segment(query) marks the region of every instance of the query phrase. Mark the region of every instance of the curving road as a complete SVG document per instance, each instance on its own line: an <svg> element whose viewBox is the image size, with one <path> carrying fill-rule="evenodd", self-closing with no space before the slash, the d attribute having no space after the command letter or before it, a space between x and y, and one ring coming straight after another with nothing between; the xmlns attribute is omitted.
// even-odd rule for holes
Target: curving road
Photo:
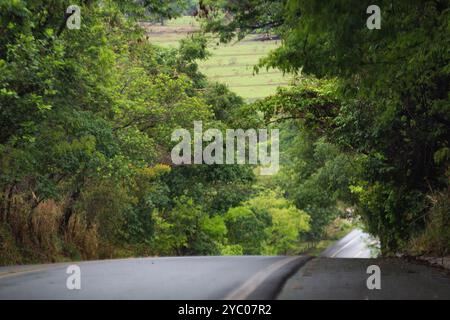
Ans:
<svg viewBox="0 0 450 320"><path fill-rule="evenodd" d="M285 300L302 300L319 299L342 300L363 300L374 299L379 300L414 299L450 299L450 275L442 270L402 259L377 258L379 251L379 242L367 234L358 229L352 231L347 235L322 252L319 258L310 260L297 271L284 285L277 299ZM380 273L380 289L369 289L367 285L368 278L372 273L368 271L369 266L378 266Z"/></svg>
<svg viewBox="0 0 450 320"><path fill-rule="evenodd" d="M0 267L0 299L271 299L275 297L285 279L307 261L307 257L228 256L229 257L180 257L124 259L83 262L77 264L81 270L81 290L69 290L66 286L66 282L69 275L65 273L69 264L59 264L13 267Z"/></svg>
<svg viewBox="0 0 450 320"><path fill-rule="evenodd" d="M321 257L340 258L375 258L378 254L379 248L379 244L377 240L372 237L368 234L359 229L354 229L348 234L328 248L320 254Z"/></svg>
<svg viewBox="0 0 450 320"><path fill-rule="evenodd" d="M193 300L222 299L272 299L276 297L280 299L450 299L450 275L437 269L399 259L369 258L376 255L378 243L360 230L354 230L322 253L321 257L313 259L305 256L290 257L278 256L244 256L140 258L83 262L77 263L81 271L81 290L69 290L66 285L69 276L66 272L70 263L28 266L0 267L0 299L172 299ZM380 269L381 289L372 290L367 287L368 267L375 265Z"/></svg>

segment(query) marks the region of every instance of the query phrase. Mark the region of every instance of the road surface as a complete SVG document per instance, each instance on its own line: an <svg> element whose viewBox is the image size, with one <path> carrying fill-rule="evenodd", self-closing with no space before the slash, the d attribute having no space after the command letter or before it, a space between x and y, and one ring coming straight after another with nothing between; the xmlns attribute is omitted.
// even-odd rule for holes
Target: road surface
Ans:
<svg viewBox="0 0 450 320"><path fill-rule="evenodd" d="M355 229L321 253L320 257L341 258L372 258L378 256L379 246L378 241L376 240L368 234L359 229Z"/></svg>
<svg viewBox="0 0 450 320"><path fill-rule="evenodd" d="M287 281L278 297L283 300L308 300L312 299L331 300L365 300L430 299L450 299L450 275L441 270L424 265L408 262L402 259L380 259L342 258L324 258L320 257L307 262L300 270ZM371 265L377 265L380 269L380 289L368 289L367 284L368 277L372 274L367 274L367 268Z"/></svg>
<svg viewBox="0 0 450 320"><path fill-rule="evenodd" d="M380 299L388 300L403 299L450 299L450 276L447 272L421 264L409 262L402 259L393 259L377 258L379 251L379 242L359 229L355 229L321 253L320 257L309 261L305 264L291 277L287 281L278 295L278 299L287 300L304 300L317 299L340 300L357 300ZM373 273L368 273L368 267L374 265L379 266L381 289L368 289L367 280Z"/></svg>
<svg viewBox="0 0 450 320"><path fill-rule="evenodd" d="M233 257L181 257L125 259L84 262L78 264L81 270L81 290L68 290L66 286L67 277L71 276L65 273L69 264L42 265L38 266L4 267L0 268L0 299L271 299L275 297L286 277L296 271L308 258L304 257L231 256Z"/></svg>
<svg viewBox="0 0 450 320"><path fill-rule="evenodd" d="M450 276L440 270L398 259L365 259L375 253L370 249L377 243L357 229L323 252L322 256L314 259L305 256L291 257L244 256L226 257L180 257L124 259L82 262L78 263L81 271L81 290L68 290L65 283L70 275L65 274L70 263L43 265L8 267L0 267L0 299L181 299L185 300L230 299L272 299L276 297L280 299L450 299ZM367 267L371 265L378 265L381 271L381 290L369 290L366 284L368 276Z"/></svg>

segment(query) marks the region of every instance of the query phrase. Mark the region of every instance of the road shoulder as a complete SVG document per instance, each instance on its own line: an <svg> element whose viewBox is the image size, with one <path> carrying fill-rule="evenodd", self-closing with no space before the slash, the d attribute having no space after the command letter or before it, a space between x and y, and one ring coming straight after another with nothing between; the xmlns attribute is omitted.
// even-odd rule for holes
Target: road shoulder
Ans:
<svg viewBox="0 0 450 320"><path fill-rule="evenodd" d="M283 300L307 300L314 299L337 300L371 300L386 299L390 300L405 299L450 299L450 277L442 270L410 262L403 259L381 259L323 258L316 258L308 262L293 275L286 283L277 298ZM366 269L371 265L376 265L380 267L381 273L381 289L375 289L369 290L366 283L369 276Z"/></svg>

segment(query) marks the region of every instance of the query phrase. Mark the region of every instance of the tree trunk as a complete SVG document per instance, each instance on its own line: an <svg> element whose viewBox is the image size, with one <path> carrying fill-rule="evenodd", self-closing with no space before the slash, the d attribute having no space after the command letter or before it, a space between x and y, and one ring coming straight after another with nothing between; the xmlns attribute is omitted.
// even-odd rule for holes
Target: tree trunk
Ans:
<svg viewBox="0 0 450 320"><path fill-rule="evenodd" d="M13 190L15 186L15 184L12 184L9 188L5 188L4 199L4 211L2 215L2 219L4 219L4 223L8 223L10 218L11 205Z"/></svg>
<svg viewBox="0 0 450 320"><path fill-rule="evenodd" d="M73 206L78 199L80 195L80 190L78 189L74 192L73 192L69 198L66 208L65 208L63 216L59 227L60 234L64 234L67 229L71 216L72 218L73 212Z"/></svg>

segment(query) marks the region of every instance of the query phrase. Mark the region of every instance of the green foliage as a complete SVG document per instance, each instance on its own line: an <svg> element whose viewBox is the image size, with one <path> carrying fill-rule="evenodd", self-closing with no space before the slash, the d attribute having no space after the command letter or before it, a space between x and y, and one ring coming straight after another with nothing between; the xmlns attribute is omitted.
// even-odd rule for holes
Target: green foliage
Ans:
<svg viewBox="0 0 450 320"><path fill-rule="evenodd" d="M282 91L265 102L266 118L290 117L301 120L308 128L317 132L345 152L356 158L361 167L361 174L353 186L358 190L356 203L371 232L381 238L383 252L387 253L405 249L409 239L424 229L427 209L426 194L431 191L447 189L449 182L447 172L449 165L448 151L450 122L449 101L450 66L448 57L450 1L378 1L382 17L381 30L369 30L366 26L368 1L341 0L322 2L290 0L269 15L257 9L267 1L241 1L237 6L220 4L215 7L218 11L231 13L234 22L228 29L225 14L210 23L208 28L219 33L224 41L229 39L239 27L245 30L255 21L277 26L271 29L283 39L282 45L260 61L259 67L278 68L285 72L313 75L318 78L335 79L336 87L331 96L302 83L288 93ZM254 10L246 10L249 3Z"/></svg>
<svg viewBox="0 0 450 320"><path fill-rule="evenodd" d="M265 231L266 227L271 223L269 215L265 212L257 213L245 206L240 206L229 209L225 216L225 220L228 231L228 238L231 243L240 245L243 249L243 254L258 254L262 252L263 246L267 239L267 235Z"/></svg>
<svg viewBox="0 0 450 320"><path fill-rule="evenodd" d="M238 245L225 245L221 247L221 255L229 256L238 255L243 255L244 253L242 246Z"/></svg>
<svg viewBox="0 0 450 320"><path fill-rule="evenodd" d="M254 176L251 168L242 166L221 167L207 166L170 168L171 133L176 127L190 128L196 119L222 127L232 123L244 103L225 88L215 89L198 70L197 61L208 57L205 38L197 34L183 41L178 49L164 49L148 43L137 21L143 17L148 8L156 18L165 19L181 13L185 9L184 1L165 2L155 1L81 1L82 22L80 31L65 28L64 12L71 2L65 1L7 1L0 2L0 153L0 229L8 231L8 256L4 260L18 261L14 248L18 247L21 261L39 261L58 260L63 256L81 258L110 257L137 254L219 254L226 245L226 227L220 214L249 197ZM218 110L222 101L227 101L227 117L220 116ZM229 246L229 251L238 252L238 247Z"/></svg>
<svg viewBox="0 0 450 320"><path fill-rule="evenodd" d="M269 191L249 200L246 204L255 212L268 213L271 218L271 223L265 232L269 235L264 249L264 253L269 254L285 254L294 253L298 248L298 243L301 236L310 230L310 216L305 212L296 208L292 203L280 195L280 191Z"/></svg>
<svg viewBox="0 0 450 320"><path fill-rule="evenodd" d="M301 79L297 86L286 88L279 88L276 95L270 96L255 103L255 108L263 112L266 121L278 121L286 119L301 119L304 124L309 130L313 130L320 134L331 130L334 126L333 120L338 114L340 104L336 92L336 81L318 80L309 78Z"/></svg>
<svg viewBox="0 0 450 320"><path fill-rule="evenodd" d="M15 242L15 240L8 228L4 226L0 226L0 265L15 265L23 263L20 251Z"/></svg>
<svg viewBox="0 0 450 320"><path fill-rule="evenodd" d="M436 194L432 194L427 198L431 202L431 206L427 214L425 231L414 238L409 244L408 253L415 255L422 255L424 254L438 256L448 256L450 249L450 201L449 190Z"/></svg>
<svg viewBox="0 0 450 320"><path fill-rule="evenodd" d="M243 203L243 205L229 209L224 218L228 229L228 239L229 243L241 245L244 254L286 254L295 252L298 247L299 240L302 234L308 231L310 218L306 213L298 209L290 202L280 195L280 191L267 191L258 195Z"/></svg>
<svg viewBox="0 0 450 320"><path fill-rule="evenodd" d="M221 1L207 0L203 3L210 8L205 25L205 30L209 32L213 32L218 34L221 41L226 42L230 41L235 37L241 39L250 32L267 32L281 26L284 20L283 13L283 9L286 4L287 0L278 0L274 1L264 0L257 1L253 0L238 1Z"/></svg>
<svg viewBox="0 0 450 320"><path fill-rule="evenodd" d="M214 113L216 118L226 123L230 123L235 117L234 113L236 109L244 104L243 99L228 90L226 85L218 83L213 83L206 88L205 96L205 100L209 105L213 106Z"/></svg>
<svg viewBox="0 0 450 320"><path fill-rule="evenodd" d="M201 32L182 40L178 48L162 48L149 43L137 21L145 17L162 22L195 7L194 1L80 1L83 22L80 30L67 30L63 14L69 1L21 1L5 0L0 2L0 233L1 263L122 256L137 254L169 255L220 254L296 254L301 240L316 241L324 237L327 226L347 209L362 216L370 232L380 237L384 253L403 249L416 240L417 252L428 252L431 245L447 255L448 240L449 130L449 1L379 1L382 12L382 30L368 30L365 25L367 2L340 0L323 3L294 0L201 1L200 9L204 31L213 31L225 42L252 32L274 33L282 38L282 45L263 58L255 69L274 68L300 75L293 85L249 106L222 84L211 83L199 70L198 63L209 57L207 36ZM260 128L264 121L282 129L282 165L280 174L272 179L256 179L252 166L185 165L170 167L171 133L175 128L191 128L194 120L202 120L205 127Z"/></svg>
<svg viewBox="0 0 450 320"><path fill-rule="evenodd" d="M165 19L172 19L177 17L181 15L184 11L189 9L192 10L193 5L192 1L176 0L143 0L142 3L146 8L146 12L147 16L156 21L160 21L161 23Z"/></svg>
<svg viewBox="0 0 450 320"><path fill-rule="evenodd" d="M303 234L303 240L316 241L324 237L326 228L336 217L343 214L343 208L352 207L356 202L358 197L352 191L352 186L359 181L360 167L360 161L357 157L341 152L338 147L316 133L316 129L311 129L306 125L307 121L297 121L289 120L279 124L281 139L280 147L282 151L281 160L282 165L280 171L266 188L281 187L285 192L285 196L294 203L297 208L306 212L310 217L310 228L308 232ZM258 104L263 105L264 101Z"/></svg>
<svg viewBox="0 0 450 320"><path fill-rule="evenodd" d="M175 200L175 207L169 212L156 212L154 216L155 225L154 240L154 244L153 248L163 255L185 255L197 253L198 254L219 254L219 249L218 244L224 237L227 231L223 219L219 216L210 217L203 211L201 207L195 204L192 199L185 197Z"/></svg>

